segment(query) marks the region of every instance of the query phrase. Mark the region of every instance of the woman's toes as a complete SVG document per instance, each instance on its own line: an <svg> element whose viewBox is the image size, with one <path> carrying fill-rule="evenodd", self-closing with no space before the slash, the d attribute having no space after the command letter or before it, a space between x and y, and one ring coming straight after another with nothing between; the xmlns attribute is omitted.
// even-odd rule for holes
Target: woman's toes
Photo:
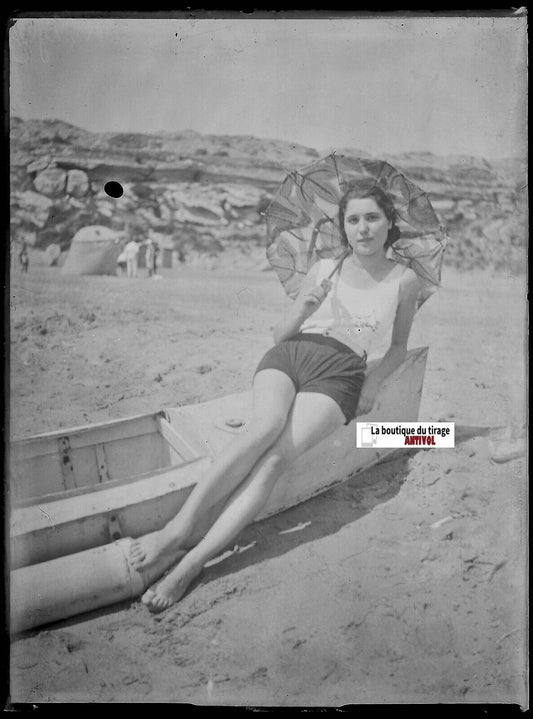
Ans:
<svg viewBox="0 0 533 719"><path fill-rule="evenodd" d="M155 600L152 606L152 611L160 612L169 608L173 603L172 601L168 599L156 594Z"/></svg>
<svg viewBox="0 0 533 719"><path fill-rule="evenodd" d="M130 559L132 566L136 569L138 569L142 567L142 563L145 557L144 553L138 552L132 552L134 551L130 552Z"/></svg>
<svg viewBox="0 0 533 719"><path fill-rule="evenodd" d="M141 598L141 600L144 604L149 603L150 599L155 595L155 592L151 589L147 589L144 593Z"/></svg>
<svg viewBox="0 0 533 719"><path fill-rule="evenodd" d="M173 602L167 598L163 597L153 590L149 589L145 593L142 598L142 601L148 608L152 613L157 613L163 611L171 606Z"/></svg>
<svg viewBox="0 0 533 719"><path fill-rule="evenodd" d="M142 603L148 606L152 604L156 597L156 594L154 590L150 589L149 589L142 595L141 599Z"/></svg>
<svg viewBox="0 0 533 719"><path fill-rule="evenodd" d="M130 547L130 556L133 558L140 558L143 553L144 553L142 547L142 546L138 540L135 540L131 542Z"/></svg>

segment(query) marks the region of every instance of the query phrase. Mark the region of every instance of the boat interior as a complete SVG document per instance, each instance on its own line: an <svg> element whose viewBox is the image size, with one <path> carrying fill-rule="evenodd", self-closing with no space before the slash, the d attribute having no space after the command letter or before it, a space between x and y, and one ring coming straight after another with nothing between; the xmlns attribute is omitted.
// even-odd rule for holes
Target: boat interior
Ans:
<svg viewBox="0 0 533 719"><path fill-rule="evenodd" d="M71 496L126 480L140 479L190 462L208 454L205 445L190 429L183 431L170 422L166 410L157 413L38 436L12 443L10 449L11 489L11 506L25 506L52 499L56 496Z"/></svg>

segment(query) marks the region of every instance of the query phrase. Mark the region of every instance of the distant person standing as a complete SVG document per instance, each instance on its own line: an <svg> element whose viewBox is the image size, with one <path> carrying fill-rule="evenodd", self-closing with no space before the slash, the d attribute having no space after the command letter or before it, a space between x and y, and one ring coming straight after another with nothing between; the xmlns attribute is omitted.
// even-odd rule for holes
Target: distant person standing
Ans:
<svg viewBox="0 0 533 719"><path fill-rule="evenodd" d="M126 258L127 278L133 278L137 277L138 265L138 259L139 249L138 245L134 240L130 240L126 245L124 251Z"/></svg>
<svg viewBox="0 0 533 719"><path fill-rule="evenodd" d="M153 274L155 274L155 246L153 241L150 238L146 243L145 262L148 273L148 277L152 277Z"/></svg>
<svg viewBox="0 0 533 719"><path fill-rule="evenodd" d="M157 263L159 251L159 247L157 243L158 242L153 241L154 248L153 265L153 272L154 276L157 275Z"/></svg>
<svg viewBox="0 0 533 719"><path fill-rule="evenodd" d="M29 265L29 258L27 250L27 246L26 242L23 242L20 251L18 255L21 268L24 273L27 273Z"/></svg>

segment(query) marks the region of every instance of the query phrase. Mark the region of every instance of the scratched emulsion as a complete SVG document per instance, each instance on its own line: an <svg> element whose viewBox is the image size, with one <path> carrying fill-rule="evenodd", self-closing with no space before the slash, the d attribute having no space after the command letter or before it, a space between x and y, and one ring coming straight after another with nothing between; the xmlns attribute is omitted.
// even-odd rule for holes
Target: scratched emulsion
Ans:
<svg viewBox="0 0 533 719"><path fill-rule="evenodd" d="M48 519L51 527L54 527L54 523L49 513L48 513L43 509L40 506L39 509Z"/></svg>

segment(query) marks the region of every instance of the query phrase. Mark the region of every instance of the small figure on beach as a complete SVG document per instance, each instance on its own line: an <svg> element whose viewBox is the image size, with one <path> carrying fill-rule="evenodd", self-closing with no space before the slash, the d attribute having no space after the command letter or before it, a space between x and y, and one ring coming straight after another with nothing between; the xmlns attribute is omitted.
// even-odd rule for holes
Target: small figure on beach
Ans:
<svg viewBox="0 0 533 719"><path fill-rule="evenodd" d="M131 541L131 564L152 583L141 599L153 613L163 611L181 598L207 562L222 552L264 507L277 481L296 458L359 415L369 412L374 404L380 385L404 360L420 288L420 281L416 273L405 265L389 259L386 251L399 236L393 199L383 188L369 180L356 183L348 187L339 204L338 213L344 260L320 259L309 270L295 302L274 330L274 345L259 362L252 382L253 412L246 430L225 447L193 490L177 515L162 529ZM221 500L226 503L201 541L191 548L189 540L199 519ZM367 372L366 356L383 358L371 371Z"/></svg>
<svg viewBox="0 0 533 719"><path fill-rule="evenodd" d="M157 275L157 268L159 251L159 247L158 243L154 240L152 240L153 246L154 246L153 261L153 270L152 268L153 276L156 277Z"/></svg>
<svg viewBox="0 0 533 719"><path fill-rule="evenodd" d="M20 265L23 273L27 273L29 266L29 257L27 249L27 244L24 240L18 255Z"/></svg>
<svg viewBox="0 0 533 719"><path fill-rule="evenodd" d="M155 247L154 242L150 239L148 239L145 244L145 261L148 277L152 277L155 273L154 267L155 259Z"/></svg>
<svg viewBox="0 0 533 719"><path fill-rule="evenodd" d="M127 278L136 278L138 270L138 263L139 247L137 243L132 238L126 245L124 249L124 253L126 257L126 262Z"/></svg>

